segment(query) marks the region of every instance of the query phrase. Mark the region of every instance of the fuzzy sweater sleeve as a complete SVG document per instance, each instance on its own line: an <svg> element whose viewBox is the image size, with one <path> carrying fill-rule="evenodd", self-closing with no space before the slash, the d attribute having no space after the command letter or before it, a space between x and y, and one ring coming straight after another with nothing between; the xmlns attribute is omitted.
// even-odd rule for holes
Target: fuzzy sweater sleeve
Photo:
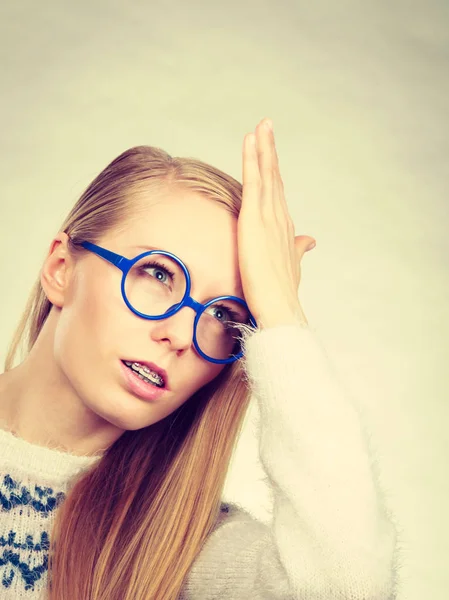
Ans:
<svg viewBox="0 0 449 600"><path fill-rule="evenodd" d="M256 331L245 338L245 372L260 409L259 440L259 456L273 493L272 523L267 527L242 510L233 510L209 537L192 567L183 598L187 600L203 600L225 598L232 600L394 600L397 596L396 570L397 530L387 509L374 472L368 437L363 428L360 409L342 386L317 335L308 325L297 324Z"/></svg>

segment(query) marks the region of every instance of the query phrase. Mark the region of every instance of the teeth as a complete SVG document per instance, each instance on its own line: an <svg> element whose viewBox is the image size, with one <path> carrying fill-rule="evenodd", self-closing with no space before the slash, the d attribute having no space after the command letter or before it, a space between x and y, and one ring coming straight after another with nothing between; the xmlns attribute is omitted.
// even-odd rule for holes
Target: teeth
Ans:
<svg viewBox="0 0 449 600"><path fill-rule="evenodd" d="M142 379L146 379L151 381L151 382L155 383L161 387L164 385L164 380L160 375L153 371L148 368L148 367L137 362L124 361L126 365L139 375Z"/></svg>

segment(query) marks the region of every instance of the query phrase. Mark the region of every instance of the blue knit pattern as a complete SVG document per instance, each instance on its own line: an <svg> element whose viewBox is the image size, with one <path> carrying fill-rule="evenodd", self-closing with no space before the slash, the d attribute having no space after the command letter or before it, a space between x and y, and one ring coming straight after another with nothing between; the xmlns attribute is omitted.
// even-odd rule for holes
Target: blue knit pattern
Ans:
<svg viewBox="0 0 449 600"><path fill-rule="evenodd" d="M39 539L35 540L32 534L25 535L25 539L18 539L17 532L10 530L7 534L0 536L0 567L1 583L4 588L10 588L16 577L20 578L25 590L32 592L35 588L35 584L48 572L48 556L50 545L49 531L42 531ZM0 485L0 510L8 512L15 509L19 509L19 515L23 515L23 507L27 507L41 518L46 519L56 510L67 496L62 492L55 493L52 488L35 485L32 490L13 479L10 474L5 474ZM226 503L222 503L220 512L229 513L229 505ZM24 554L27 558L27 563L23 559Z"/></svg>
<svg viewBox="0 0 449 600"><path fill-rule="evenodd" d="M27 534L23 540L17 539L17 533L11 530L5 535L1 535L0 540L0 569L2 587L9 588L12 584L15 577L19 577L23 583L25 590L33 590L35 583L48 571L48 553L50 546L50 540L48 531L42 531L39 539L35 540L32 534ZM55 493L51 487L42 487L35 485L31 490L12 478L10 474L5 474L0 485L0 503L2 511L11 511L18 508L22 516L24 506L38 514L40 518L46 519L54 512L67 496L62 492ZM24 563L22 551L26 551L28 561Z"/></svg>

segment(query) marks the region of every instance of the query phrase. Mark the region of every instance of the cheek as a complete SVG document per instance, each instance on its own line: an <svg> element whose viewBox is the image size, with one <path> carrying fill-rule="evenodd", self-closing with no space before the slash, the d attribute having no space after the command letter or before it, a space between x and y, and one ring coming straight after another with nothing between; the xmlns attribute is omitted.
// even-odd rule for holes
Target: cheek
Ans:
<svg viewBox="0 0 449 600"><path fill-rule="evenodd" d="M114 334L119 325L119 319L115 310L116 303L107 281L79 276L67 295L60 313L55 333L55 357L61 368L71 380L79 380L82 373L89 373L90 378L95 371L99 372L98 366L105 360L114 348L113 340L118 338Z"/></svg>
<svg viewBox="0 0 449 600"><path fill-rule="evenodd" d="M189 372L191 373L196 371L196 375L193 377L190 375L189 387L191 387L190 395L206 385L215 378L222 372L225 367L224 365L216 365L212 363L208 364L202 359L198 357L196 369Z"/></svg>

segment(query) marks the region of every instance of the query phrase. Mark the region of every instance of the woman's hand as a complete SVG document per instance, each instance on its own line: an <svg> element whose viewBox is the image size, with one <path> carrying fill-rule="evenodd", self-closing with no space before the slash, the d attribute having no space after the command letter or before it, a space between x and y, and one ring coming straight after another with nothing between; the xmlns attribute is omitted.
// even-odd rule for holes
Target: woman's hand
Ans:
<svg viewBox="0 0 449 600"><path fill-rule="evenodd" d="M245 135L243 151L243 194L241 211L238 220L238 243L239 265L245 299L252 314L256 320L259 328L273 327L277 325L301 322L307 322L298 299L298 289L301 277L300 262L304 254L316 240L309 236L295 236L293 223L289 214L283 188L272 129L267 127L268 119L263 119L256 128L255 133Z"/></svg>

